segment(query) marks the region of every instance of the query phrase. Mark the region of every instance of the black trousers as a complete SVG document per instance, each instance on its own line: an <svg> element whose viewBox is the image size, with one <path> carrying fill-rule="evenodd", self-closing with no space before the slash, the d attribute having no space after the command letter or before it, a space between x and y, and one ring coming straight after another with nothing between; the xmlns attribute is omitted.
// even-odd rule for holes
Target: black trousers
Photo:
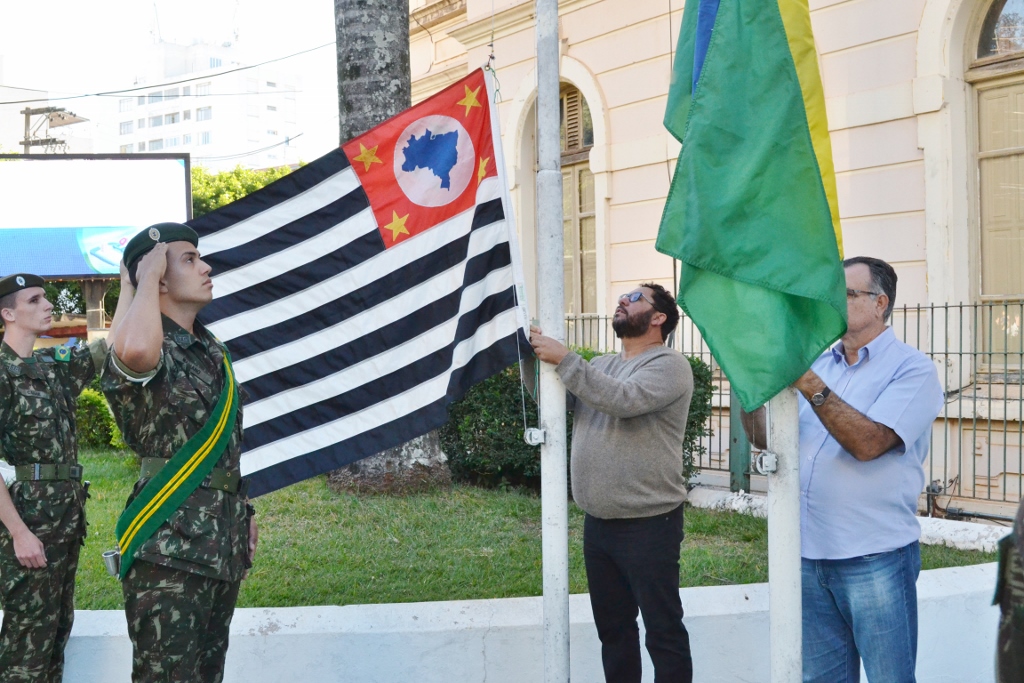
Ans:
<svg viewBox="0 0 1024 683"><path fill-rule="evenodd" d="M645 644L654 664L656 683L692 683L692 665L688 633L682 621L683 610L679 594L679 555L683 534L683 505L670 512L647 518L602 520L586 514L584 526L584 555L592 608L599 637L602 644L602 659L606 681L610 683L640 683L642 671L637 614L642 614L646 632Z"/></svg>

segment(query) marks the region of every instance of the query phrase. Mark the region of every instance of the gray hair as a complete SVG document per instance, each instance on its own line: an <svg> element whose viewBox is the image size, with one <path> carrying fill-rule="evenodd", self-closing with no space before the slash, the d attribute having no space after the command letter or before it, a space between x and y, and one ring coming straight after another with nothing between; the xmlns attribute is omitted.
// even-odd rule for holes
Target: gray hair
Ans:
<svg viewBox="0 0 1024 683"><path fill-rule="evenodd" d="M888 322L896 299L897 276L891 265L880 259L864 256L859 256L846 259L843 263L844 268L859 264L863 264L868 267L871 275L873 287L878 291L885 294L888 299L888 304L883 317L883 322Z"/></svg>

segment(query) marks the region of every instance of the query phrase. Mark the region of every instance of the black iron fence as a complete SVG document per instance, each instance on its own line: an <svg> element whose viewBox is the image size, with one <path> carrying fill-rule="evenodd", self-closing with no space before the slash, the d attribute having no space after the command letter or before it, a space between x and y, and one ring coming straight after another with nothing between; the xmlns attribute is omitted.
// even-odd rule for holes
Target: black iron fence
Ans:
<svg viewBox="0 0 1024 683"><path fill-rule="evenodd" d="M931 449L925 467L929 488L928 504L967 516L1000 515L1024 496L1024 326L1024 301L987 301L980 303L903 307L893 311L891 324L897 337L928 355L934 362L947 397L943 409L933 426ZM670 341L673 348L700 358L713 367L714 387L711 434L705 438L701 467L706 472L726 472L730 471L729 385L692 320L684 316ZM610 316L579 315L566 318L566 340L569 345L583 346L606 352L620 350L621 344L612 331Z"/></svg>

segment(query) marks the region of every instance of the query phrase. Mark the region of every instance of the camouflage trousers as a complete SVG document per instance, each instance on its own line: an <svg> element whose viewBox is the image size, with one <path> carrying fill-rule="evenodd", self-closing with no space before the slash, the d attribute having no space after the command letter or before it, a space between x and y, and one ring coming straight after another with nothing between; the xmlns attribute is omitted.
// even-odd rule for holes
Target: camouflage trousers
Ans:
<svg viewBox="0 0 1024 683"><path fill-rule="evenodd" d="M999 579L994 603L1000 606L1001 615L997 643L997 683L1024 683L1024 563L1015 541L1015 535L1011 535L1000 541Z"/></svg>
<svg viewBox="0 0 1024 683"><path fill-rule="evenodd" d="M136 559L123 582L123 589L128 630L133 646L132 683L221 683L223 676L231 621L241 582L228 582L206 577Z"/></svg>
<svg viewBox="0 0 1024 683"><path fill-rule="evenodd" d="M76 537L72 542L58 544L46 543L47 567L40 569L29 569L22 566L16 558L10 533L0 531L0 599L4 610L2 628L0 632L0 683L40 682L60 683L63 677L64 653L71 631L74 617L74 587L81 543Z"/></svg>

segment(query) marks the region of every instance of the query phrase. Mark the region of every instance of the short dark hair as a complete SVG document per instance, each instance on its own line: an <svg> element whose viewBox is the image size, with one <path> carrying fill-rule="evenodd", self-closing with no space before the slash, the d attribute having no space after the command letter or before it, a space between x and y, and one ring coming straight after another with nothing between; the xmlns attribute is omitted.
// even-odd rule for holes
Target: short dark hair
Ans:
<svg viewBox="0 0 1024 683"><path fill-rule="evenodd" d="M884 293L888 298L888 304L884 314L883 322L888 322L896 300L897 276L895 271L890 264L880 259L864 256L859 256L845 259L843 263L844 268L860 264L866 265L869 269L874 287Z"/></svg>
<svg viewBox="0 0 1024 683"><path fill-rule="evenodd" d="M639 286L652 290L652 299L654 303L653 308L657 311L666 315L666 320L661 327L662 338L663 342L667 340L669 336L675 329L678 323L680 316L674 297L660 284L650 283L643 283Z"/></svg>
<svg viewBox="0 0 1024 683"><path fill-rule="evenodd" d="M19 290L18 291L12 292L0 298L0 310L5 309L14 309L16 306L16 301Z"/></svg>

